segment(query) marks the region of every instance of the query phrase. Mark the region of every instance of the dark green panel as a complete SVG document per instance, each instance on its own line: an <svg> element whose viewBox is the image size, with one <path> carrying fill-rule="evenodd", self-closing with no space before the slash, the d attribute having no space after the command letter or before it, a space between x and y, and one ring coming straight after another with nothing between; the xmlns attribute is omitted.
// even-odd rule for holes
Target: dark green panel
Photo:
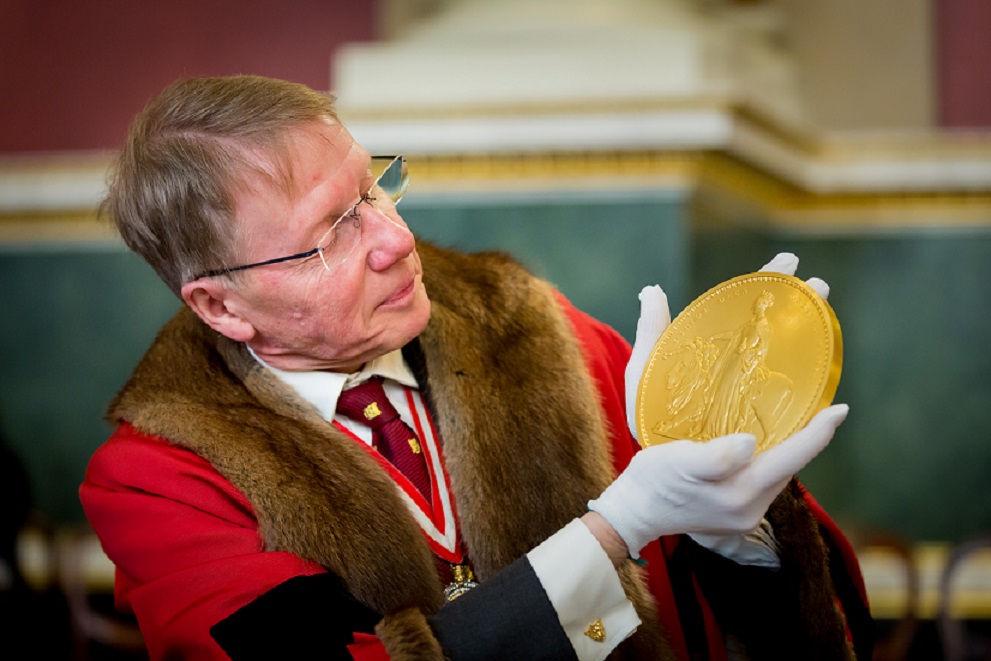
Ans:
<svg viewBox="0 0 991 661"><path fill-rule="evenodd" d="M728 226L718 229L695 230L693 234L693 248L690 267L690 286L689 299L693 299L719 283L742 274L755 271L773 258L780 249L772 244L766 233L755 229Z"/></svg>
<svg viewBox="0 0 991 661"><path fill-rule="evenodd" d="M105 440L111 428L101 420L107 404L125 380L163 322L178 308L178 302L143 263L131 254L109 249L102 251L0 253L0 309L4 310L0 333L0 413L3 435L23 460L30 472L36 508L56 521L76 521L82 516L76 495L88 458L96 447Z"/></svg>
<svg viewBox="0 0 991 661"><path fill-rule="evenodd" d="M824 456L808 468L805 478L838 515L895 530L915 539L959 539L991 528L991 493L987 486L991 462L991 236L942 233L840 240L789 240L778 244L792 246L810 268L803 273L823 276L832 287L830 299L843 327L845 359L837 400L851 403L851 416Z"/></svg>
<svg viewBox="0 0 991 661"><path fill-rule="evenodd" d="M639 312L638 294L643 285L662 284L675 306L681 304L684 298L688 260L688 244L681 200L653 197L639 198L633 195L618 200L561 200L535 201L506 199L436 204L404 204L402 214L418 236L440 244L467 250L500 250L509 252L535 272L555 284L575 305L611 325L632 342Z"/></svg>
<svg viewBox="0 0 991 661"><path fill-rule="evenodd" d="M917 540L958 539L991 526L991 498L984 484L991 469L991 378L991 235L943 233L847 237L783 236L752 229L687 232L680 198L596 199L589 193L586 199L417 200L403 205L403 214L421 237L469 250L505 249L555 284L581 308L611 324L632 340L638 309L636 294L644 284L661 283L670 293L674 313L707 288L737 274L756 269L781 249L797 253L802 261L799 276L820 275L833 287L830 299L843 327L845 360L837 401L850 402L852 413L829 448L801 476L827 508L841 521L887 529ZM58 522L80 518L76 491L90 453L111 431L102 420L103 410L162 324L179 304L146 266L128 253L108 249L100 251L0 253L0 310L0 423L5 436L28 464L39 508Z"/></svg>

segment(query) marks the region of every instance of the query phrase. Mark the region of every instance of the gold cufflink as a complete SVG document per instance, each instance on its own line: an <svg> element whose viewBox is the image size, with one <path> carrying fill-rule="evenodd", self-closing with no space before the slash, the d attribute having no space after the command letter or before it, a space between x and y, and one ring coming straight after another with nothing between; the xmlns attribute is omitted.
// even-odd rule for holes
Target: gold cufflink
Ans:
<svg viewBox="0 0 991 661"><path fill-rule="evenodd" d="M603 643L606 639L606 633L601 619L598 619L590 625L584 633L584 635L596 642Z"/></svg>

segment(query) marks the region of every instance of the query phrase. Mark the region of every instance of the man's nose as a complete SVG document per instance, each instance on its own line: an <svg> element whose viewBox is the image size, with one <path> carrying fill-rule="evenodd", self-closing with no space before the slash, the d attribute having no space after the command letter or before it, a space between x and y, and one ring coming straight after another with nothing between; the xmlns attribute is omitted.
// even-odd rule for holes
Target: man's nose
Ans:
<svg viewBox="0 0 991 661"><path fill-rule="evenodd" d="M363 229L363 237L367 245L367 263L372 270L379 271L387 269L393 264L400 261L413 252L415 245L415 238L402 219L394 209L388 213L373 207L364 212L362 217Z"/></svg>

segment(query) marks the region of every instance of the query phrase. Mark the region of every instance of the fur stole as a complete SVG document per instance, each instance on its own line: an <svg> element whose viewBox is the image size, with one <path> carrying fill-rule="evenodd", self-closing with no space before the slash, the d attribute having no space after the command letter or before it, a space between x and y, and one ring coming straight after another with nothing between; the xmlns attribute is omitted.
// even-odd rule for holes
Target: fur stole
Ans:
<svg viewBox="0 0 991 661"><path fill-rule="evenodd" d="M140 431L164 438L204 457L252 503L266 550L287 551L316 562L340 577L352 596L384 616L376 631L395 659L443 658L423 616L440 608L443 599L431 552L387 474L359 447L253 360L244 347L213 332L185 309L166 325L110 409L112 419L129 421ZM597 496L612 478L604 422L580 349L550 285L534 277L506 257L495 255L466 256L420 243L425 284L432 303L431 322L418 339L427 377L426 392L437 426L465 541L478 577L484 581L586 510L586 501ZM613 653L616 658L673 658L659 631L654 605L633 563L621 570L621 580L645 624Z"/></svg>

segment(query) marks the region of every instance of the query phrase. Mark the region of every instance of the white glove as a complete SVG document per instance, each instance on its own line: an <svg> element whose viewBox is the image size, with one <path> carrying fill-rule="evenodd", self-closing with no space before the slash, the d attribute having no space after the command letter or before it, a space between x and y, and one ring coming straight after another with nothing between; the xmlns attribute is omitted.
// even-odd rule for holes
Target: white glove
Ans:
<svg viewBox="0 0 991 661"><path fill-rule="evenodd" d="M798 257L791 253L779 253L769 262L762 267L758 272L774 272L792 276L796 273L799 261ZM806 280L806 284L808 285L825 300L828 299L830 289L827 283L820 278L814 277Z"/></svg>
<svg viewBox="0 0 991 661"><path fill-rule="evenodd" d="M636 412L636 401L640 381L655 344L671 321L669 307L666 295L658 285L644 287L639 294L641 310L637 325L636 334L632 352L624 374L625 384L627 421L630 432L637 438Z"/></svg>
<svg viewBox="0 0 991 661"><path fill-rule="evenodd" d="M603 516L623 539L633 557L650 541L664 535L684 533L730 534L745 535L757 528L769 505L795 474L829 444L835 430L847 415L848 407L841 403L821 411L807 426L772 448L755 457L756 439L752 434L734 434L714 438L704 443L682 440L651 446L638 452L624 471L588 508Z"/></svg>
<svg viewBox="0 0 991 661"><path fill-rule="evenodd" d="M746 536L760 525L768 506L793 476L826 446L848 411L844 404L821 411L807 427L755 458L756 438L748 434L735 434L712 439L706 443L679 441L653 446L638 453L624 472L589 507L603 516L625 541L632 556L636 557L647 542L666 534L693 533L699 543L741 561L747 561ZM639 382L654 345L671 320L666 297L658 286L644 288L640 293L641 309L633 350L625 374L628 427L636 437L635 410ZM761 269L793 275L799 260L793 254L781 253ZM759 552L751 560L757 564L773 563L776 559L772 548L769 553ZM825 298L829 290L824 281L814 278L807 283Z"/></svg>

